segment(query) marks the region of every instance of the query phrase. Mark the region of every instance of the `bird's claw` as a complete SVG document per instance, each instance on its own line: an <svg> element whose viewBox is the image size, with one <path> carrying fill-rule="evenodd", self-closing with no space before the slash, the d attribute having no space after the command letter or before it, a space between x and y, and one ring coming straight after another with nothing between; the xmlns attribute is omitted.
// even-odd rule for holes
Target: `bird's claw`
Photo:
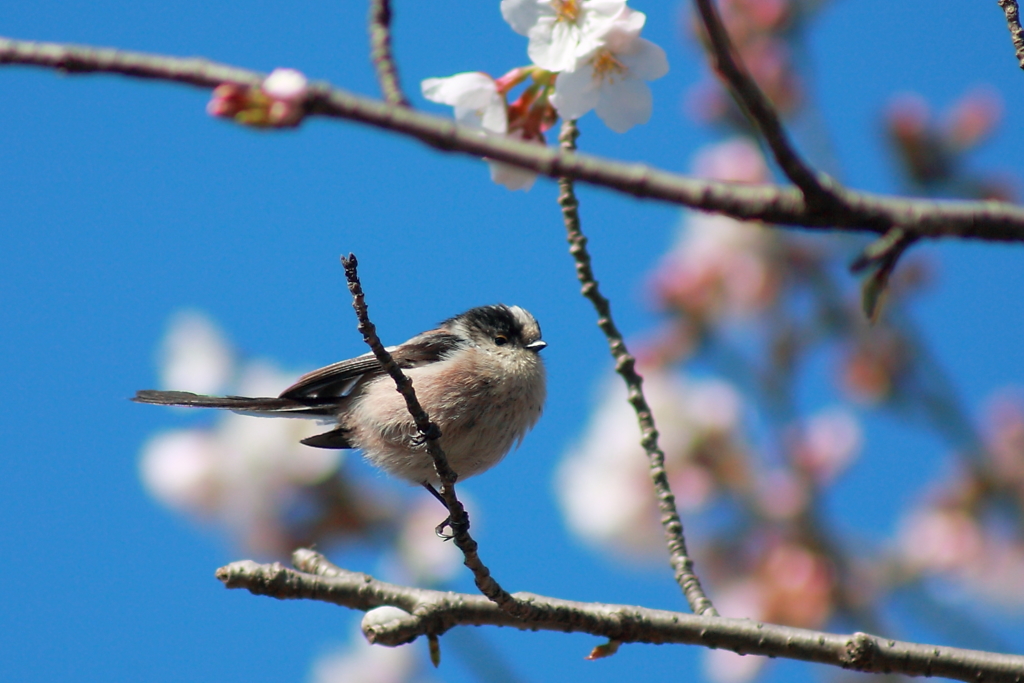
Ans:
<svg viewBox="0 0 1024 683"><path fill-rule="evenodd" d="M435 527L435 535L445 541L451 541L454 537L454 530L451 523L451 518L450 516ZM447 533L444 529L452 529L452 533Z"/></svg>

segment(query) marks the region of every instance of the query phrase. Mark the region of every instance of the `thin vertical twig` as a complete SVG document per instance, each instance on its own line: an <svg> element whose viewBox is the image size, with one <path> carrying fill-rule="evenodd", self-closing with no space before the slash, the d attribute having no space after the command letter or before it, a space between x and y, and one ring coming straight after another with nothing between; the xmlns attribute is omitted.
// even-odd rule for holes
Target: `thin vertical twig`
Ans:
<svg viewBox="0 0 1024 683"><path fill-rule="evenodd" d="M715 69L733 92L734 98L766 141L782 171L801 190L808 204L831 204L837 201L838 184L826 175L815 170L800 157L793 146L772 104L761 90L740 60L736 57L734 48L713 0L694 0L709 41Z"/></svg>
<svg viewBox="0 0 1024 683"><path fill-rule="evenodd" d="M1019 8L1017 0L998 0L999 6L1003 9L1019 66L1024 70L1024 30L1020 24Z"/></svg>
<svg viewBox="0 0 1024 683"><path fill-rule="evenodd" d="M431 420L418 401L411 380L404 374L384 347L376 333L374 324L370 321L364 295L358 275L358 262L354 254L341 258L359 324L358 330L383 368L391 377L402 396L431 457L440 481L440 493L448 509L454 544L463 552L465 566L471 570L476 584L481 593L510 615L526 620L530 619L534 611L529 603L516 599L501 587L479 557L478 545L469 533L470 523L468 514L456 495L455 486L457 475L450 467L439 442L441 435L439 428Z"/></svg>
<svg viewBox="0 0 1024 683"><path fill-rule="evenodd" d="M688 554L682 525L668 480L665 465L665 456L658 443L658 434L650 408L646 401L642 388L642 379L635 369L635 358L631 356L611 314L610 303L601 293L593 272L586 238L581 229L573 179L563 177L559 182L559 203L562 209L571 254L575 260L577 277L581 285L581 292L593 305L598 315L598 325L607 338L611 353L616 363L616 370L623 378L627 386L629 402L636 412L642 435L641 443L650 462L650 474L655 490L671 563L675 578L694 613L699 615L718 616L717 612L703 590L693 568L693 561ZM574 121L563 121L559 139L562 149L575 152L578 132Z"/></svg>
<svg viewBox="0 0 1024 683"><path fill-rule="evenodd" d="M371 0L369 14L369 32L371 47L371 57L384 98L389 104L405 107L410 107L410 103L402 91L398 76L398 69L393 57L391 46L391 32L390 28L392 16L389 0Z"/></svg>

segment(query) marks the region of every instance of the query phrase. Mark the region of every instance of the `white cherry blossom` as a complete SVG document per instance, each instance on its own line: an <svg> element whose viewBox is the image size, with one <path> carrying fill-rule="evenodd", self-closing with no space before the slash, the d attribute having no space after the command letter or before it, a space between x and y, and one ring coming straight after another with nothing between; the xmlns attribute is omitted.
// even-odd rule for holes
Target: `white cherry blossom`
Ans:
<svg viewBox="0 0 1024 683"><path fill-rule="evenodd" d="M504 96L499 90L497 82L489 75L479 72L467 72L444 78L429 78L422 81L421 90L426 99L453 107L456 119L459 123L491 133L502 135L508 134L508 108ZM529 190L536 179L535 173L495 161L487 160L493 181L511 190Z"/></svg>
<svg viewBox="0 0 1024 683"><path fill-rule="evenodd" d="M593 109L612 130L622 134L637 124L645 123L650 119L653 103L651 91L645 81L659 79L668 72L668 63L664 50L655 44L638 36L647 17L642 13L625 9L604 33L594 37L600 44L586 54L578 58L572 69L559 73L551 100L559 115L566 119L577 119Z"/></svg>
<svg viewBox="0 0 1024 683"><path fill-rule="evenodd" d="M429 78L422 81L421 88L423 96L428 100L454 107L456 120L461 124L499 134L506 134L508 126L505 98L498 90L494 79L482 72L467 72L444 78Z"/></svg>
<svg viewBox="0 0 1024 683"><path fill-rule="evenodd" d="M626 9L625 0L501 0L502 15L515 31L529 38L528 55L537 66L552 72L558 72L573 68L577 58L591 52L600 45L602 35L606 34L608 25Z"/></svg>

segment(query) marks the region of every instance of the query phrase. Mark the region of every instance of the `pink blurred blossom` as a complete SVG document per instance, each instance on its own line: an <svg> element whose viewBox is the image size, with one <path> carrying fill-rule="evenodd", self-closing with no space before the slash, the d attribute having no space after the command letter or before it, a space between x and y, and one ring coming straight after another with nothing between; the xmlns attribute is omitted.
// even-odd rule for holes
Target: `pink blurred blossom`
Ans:
<svg viewBox="0 0 1024 683"><path fill-rule="evenodd" d="M351 641L344 647L322 656L314 662L309 677L312 683L410 683L415 680L419 664L425 657L416 644L411 644L394 647L372 645L365 640L361 632L357 632Z"/></svg>
<svg viewBox="0 0 1024 683"><path fill-rule="evenodd" d="M199 311L187 310L176 313L172 318L161 347L159 358L161 385L165 388L204 394L215 394L222 391L234 371L234 359L232 350L226 341L222 332L209 317Z"/></svg>
<svg viewBox="0 0 1024 683"><path fill-rule="evenodd" d="M204 415L215 420L210 426L156 433L143 447L139 464L141 479L152 496L170 508L225 527L246 546L262 555L290 551L286 518L291 508L302 498L306 490L328 480L337 473L344 452L310 448L298 442L323 428L313 420L270 420L217 411ZM290 384L298 373L282 373L267 362L254 361L239 366L215 325L199 313L189 313L175 317L164 341L161 374L177 389L225 389L239 395L274 396ZM228 377L238 377L229 387L222 386Z"/></svg>
<svg viewBox="0 0 1024 683"><path fill-rule="evenodd" d="M655 296L662 306L679 310L706 323L721 317L743 318L763 310L775 300L781 285L781 274L776 253L777 237L758 224L740 222L728 217L697 212L688 214L676 244L651 275L651 285ZM695 169L698 174L720 180L754 183L768 180L768 170L760 150L749 138L736 138L701 149L695 160Z"/></svg>
<svg viewBox="0 0 1024 683"><path fill-rule="evenodd" d="M982 86L969 91L953 104L943 115L943 123L944 137L952 147L962 150L976 146L986 138L998 125L1002 117L1003 103L998 91L990 86Z"/></svg>
<svg viewBox="0 0 1024 683"><path fill-rule="evenodd" d="M985 437L988 454L1002 483L1015 485L1024 499L1024 398L1019 389L1011 388L998 392L989 400L985 410L986 419Z"/></svg>
<svg viewBox="0 0 1024 683"><path fill-rule="evenodd" d="M963 571L983 553L984 541L977 521L964 512L956 509L926 508L915 512L902 522L898 535L898 547L909 566L919 571L934 572Z"/></svg>
<svg viewBox="0 0 1024 683"><path fill-rule="evenodd" d="M398 540L398 550L404 572L412 575L411 583L417 585L438 583L452 578L462 565L463 555L453 543L446 542L435 534L435 528L446 516L443 507L431 496L420 496L414 505L403 513ZM464 491L460 491L460 499L469 508L473 507ZM473 515L474 526L479 526L478 515Z"/></svg>
<svg viewBox="0 0 1024 683"><path fill-rule="evenodd" d="M764 587L765 597L765 619L772 622L807 628L817 628L823 625L834 609L832 598L835 577L830 562L821 555L798 543L792 542L783 542L772 547L763 560L757 576Z"/></svg>
<svg viewBox="0 0 1024 683"><path fill-rule="evenodd" d="M749 183L764 183L770 179L769 170L759 147L749 137L737 137L729 140L702 148L695 156L693 167L695 174L701 177L723 181Z"/></svg>
<svg viewBox="0 0 1024 683"><path fill-rule="evenodd" d="M879 403L892 398L901 385L910 361L905 343L895 334L882 328L875 328L869 333L862 334L856 338L844 349L840 367L840 385L856 400L867 404Z"/></svg>
<svg viewBox="0 0 1024 683"><path fill-rule="evenodd" d="M646 455L640 444L640 430L620 379L611 377L603 387L601 401L578 445L566 455L560 467L556 484L569 528L590 542L635 554L651 554L664 549ZM717 491L716 480L707 463L729 463L743 447L739 432L740 397L735 390L725 382L685 380L658 367L641 368L647 399L656 421L670 481L674 486L678 505L685 510L705 506Z"/></svg>
<svg viewBox="0 0 1024 683"><path fill-rule="evenodd" d="M739 318L748 317L765 309L775 300L781 283L781 275L770 254L775 238L761 226L746 224L724 216L694 213L688 216L677 244L662 260L650 279L655 296L662 306L679 310L702 320L712 320L722 317Z"/></svg>
<svg viewBox="0 0 1024 683"><path fill-rule="evenodd" d="M795 436L793 448L794 461L804 471L809 474L820 484L827 484L833 481L856 457L862 445L863 437L860 425L854 414L845 408L833 408L815 414L807 420L799 434Z"/></svg>
<svg viewBox="0 0 1024 683"><path fill-rule="evenodd" d="M810 501L810 493L805 482L798 478L789 469L774 469L757 476L755 495L760 510L768 519L781 520L786 520L794 518L803 512Z"/></svg>
<svg viewBox="0 0 1024 683"><path fill-rule="evenodd" d="M722 649L715 649L704 652L704 670L709 679L715 683L745 683L754 679L769 661L767 657L755 655L741 655L731 651Z"/></svg>
<svg viewBox="0 0 1024 683"><path fill-rule="evenodd" d="M716 607L721 614L726 617L760 620L764 612L764 602L763 587L756 581L750 578L745 578L726 584L716 591L714 597ZM709 679L715 683L745 683L757 676L768 661L765 657L740 655L727 650L711 649L705 651L703 657L704 670Z"/></svg>

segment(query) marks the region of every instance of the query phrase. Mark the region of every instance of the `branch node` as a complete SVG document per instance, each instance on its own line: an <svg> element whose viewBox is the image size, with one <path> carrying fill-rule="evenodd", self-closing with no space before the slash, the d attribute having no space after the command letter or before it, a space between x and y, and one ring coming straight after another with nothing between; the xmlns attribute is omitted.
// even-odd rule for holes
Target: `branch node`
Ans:
<svg viewBox="0 0 1024 683"><path fill-rule="evenodd" d="M872 324L876 323L881 313L890 278L899 260L908 247L918 240L919 236L900 227L894 227L877 240L869 245L864 250L850 265L851 271L855 273L870 269L874 269L865 279L862 286L862 309Z"/></svg>
<svg viewBox="0 0 1024 683"><path fill-rule="evenodd" d="M878 650L878 646L874 637L861 631L853 634L846 644L845 651L842 661L842 667L864 671L874 670L875 661Z"/></svg>
<svg viewBox="0 0 1024 683"><path fill-rule="evenodd" d="M386 605L369 610L365 613L361 622L361 629L368 642L391 647L402 645L412 642L421 634L421 619L397 607Z"/></svg>

